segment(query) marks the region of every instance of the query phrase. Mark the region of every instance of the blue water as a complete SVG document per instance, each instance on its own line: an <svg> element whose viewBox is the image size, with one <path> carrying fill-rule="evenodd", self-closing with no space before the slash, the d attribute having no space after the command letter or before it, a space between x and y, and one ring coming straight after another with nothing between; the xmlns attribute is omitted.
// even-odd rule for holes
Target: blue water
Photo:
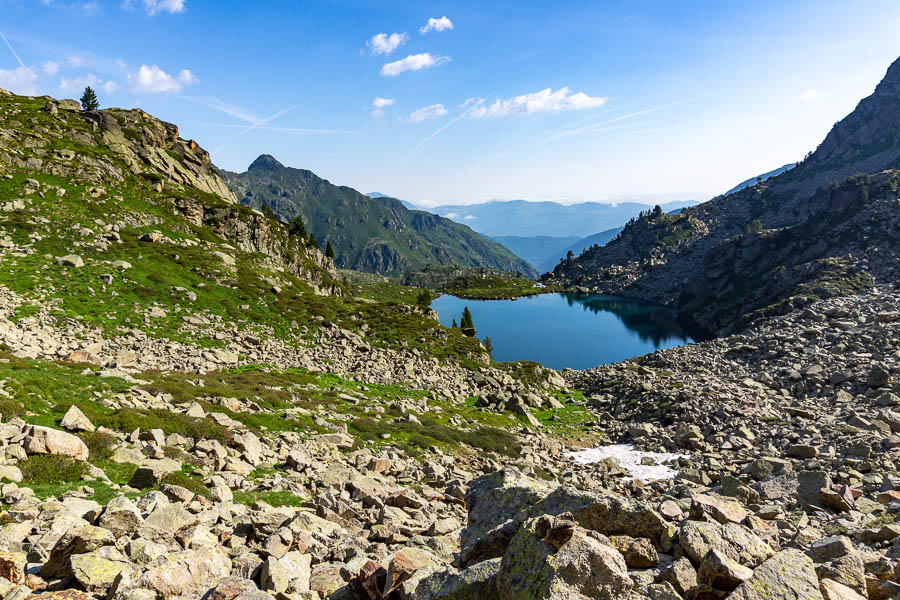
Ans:
<svg viewBox="0 0 900 600"><path fill-rule="evenodd" d="M658 349L681 345L695 341L674 310L649 303L611 296L552 293L513 300L468 300L445 295L431 303L443 325L450 326L454 318L459 322L465 305L469 307L479 339L490 337L494 348L493 359L499 361L531 360L556 369L567 367L583 369L653 352Z"/></svg>

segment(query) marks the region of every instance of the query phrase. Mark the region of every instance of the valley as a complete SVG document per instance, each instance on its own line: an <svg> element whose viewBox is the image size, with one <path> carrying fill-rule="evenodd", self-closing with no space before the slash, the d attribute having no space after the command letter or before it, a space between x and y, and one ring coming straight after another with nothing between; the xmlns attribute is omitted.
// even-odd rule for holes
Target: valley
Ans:
<svg viewBox="0 0 900 600"><path fill-rule="evenodd" d="M702 203L601 205L512 202L443 206L425 213L381 194L364 195L262 154L242 174L217 168L207 150L177 127L138 108L112 108L0 91L0 600L523 600L880 600L900 597L900 176L900 61L805 159ZM474 102L463 110L512 111L511 104ZM430 19L419 35L453 27ZM595 460L577 460L586 449L606 452ZM537 280L540 255L554 268Z"/></svg>

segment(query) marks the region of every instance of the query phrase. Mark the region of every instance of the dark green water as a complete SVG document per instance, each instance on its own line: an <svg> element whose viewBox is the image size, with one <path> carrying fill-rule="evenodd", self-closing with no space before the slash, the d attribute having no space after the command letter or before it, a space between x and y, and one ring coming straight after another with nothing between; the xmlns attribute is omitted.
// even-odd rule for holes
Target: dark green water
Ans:
<svg viewBox="0 0 900 600"><path fill-rule="evenodd" d="M545 294L514 300L467 300L444 295L431 303L443 325L449 326L454 318L459 321L464 307L469 306L480 339L490 336L494 349L493 358L498 361L531 360L556 369L567 367L582 369L650 353L658 349L689 343L702 336L682 323L674 310L649 303L617 297L600 295Z"/></svg>

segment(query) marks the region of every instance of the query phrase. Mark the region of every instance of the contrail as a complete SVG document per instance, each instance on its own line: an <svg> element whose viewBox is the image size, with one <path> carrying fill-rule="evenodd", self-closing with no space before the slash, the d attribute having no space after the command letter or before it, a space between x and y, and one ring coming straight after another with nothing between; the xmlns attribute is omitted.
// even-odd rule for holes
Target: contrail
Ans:
<svg viewBox="0 0 900 600"><path fill-rule="evenodd" d="M652 96L644 96L644 97L633 100L621 105L600 111L578 121L549 130L532 138L532 141L539 141L543 138L562 130L568 129L597 118L605 114L621 110L627 107L645 100Z"/></svg>
<svg viewBox="0 0 900 600"><path fill-rule="evenodd" d="M406 158L410 157L423 145L438 135L452 125L457 121L469 113L475 108L481 105L492 96L495 94L491 93L490 95L473 103L467 109L440 128L419 142L405 157Z"/></svg>
<svg viewBox="0 0 900 600"><path fill-rule="evenodd" d="M5 43L18 62L21 68L26 68L26 66L19 56L15 51L4 35L0 32L0 38L2 38Z"/></svg>
<svg viewBox="0 0 900 600"><path fill-rule="evenodd" d="M227 103L216 97L205 98L181 95L181 98L190 102L202 105L208 107L249 123L254 124L259 123L260 119L251 113L248 109Z"/></svg>
<svg viewBox="0 0 900 600"><path fill-rule="evenodd" d="M579 128L566 130L547 137L540 141L550 141L573 135L598 129L610 124L627 119L684 104L712 94L708 93L679 101L631 113L617 117L598 123Z"/></svg>
<svg viewBox="0 0 900 600"><path fill-rule="evenodd" d="M261 120L242 131L237 136L241 136L250 131L267 123L297 107L300 105L295 105L282 110L278 112L271 116Z"/></svg>

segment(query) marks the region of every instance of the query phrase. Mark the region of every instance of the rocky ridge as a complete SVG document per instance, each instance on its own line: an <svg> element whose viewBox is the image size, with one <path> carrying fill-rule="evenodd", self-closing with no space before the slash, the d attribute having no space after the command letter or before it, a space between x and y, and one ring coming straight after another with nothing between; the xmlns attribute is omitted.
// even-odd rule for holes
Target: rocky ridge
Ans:
<svg viewBox="0 0 900 600"><path fill-rule="evenodd" d="M795 304L863 290L875 282L892 283L897 257L890 240L896 223L898 145L900 62L893 63L873 94L834 127L820 146L795 167L762 183L684 210L676 220L667 215L645 215L631 222L619 236L603 247L588 250L581 256L561 263L546 279L553 283L652 300L677 307L708 329L728 333L740 330L759 315L789 312ZM834 283L842 280L854 283L843 290ZM838 228L838 235L822 233Z"/></svg>

